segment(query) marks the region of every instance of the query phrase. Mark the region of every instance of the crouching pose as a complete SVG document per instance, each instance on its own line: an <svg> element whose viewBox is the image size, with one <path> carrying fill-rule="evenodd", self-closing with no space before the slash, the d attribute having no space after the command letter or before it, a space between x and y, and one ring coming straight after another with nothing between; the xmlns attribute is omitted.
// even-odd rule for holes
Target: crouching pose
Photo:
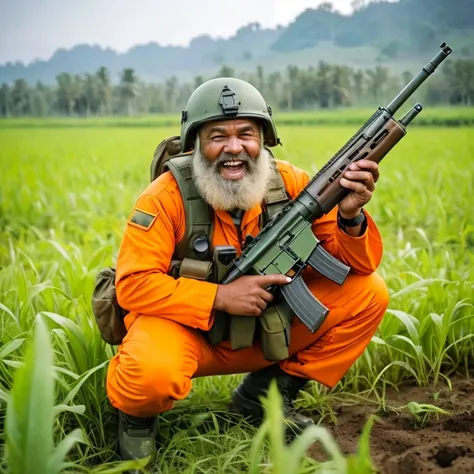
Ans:
<svg viewBox="0 0 474 474"><path fill-rule="evenodd" d="M285 275L244 276L228 284L220 284L212 265L216 263L212 250L221 246L232 247L239 256L251 236L255 236L272 214L301 191L310 179L306 172L287 162L274 159L269 148L279 143L271 109L257 90L246 82L231 77L209 80L193 92L183 113L179 152L140 195L127 223L116 266L117 301L128 313L124 320L127 332L109 366L107 376L107 392L112 405L120 411L119 446L122 459L156 457L156 415L172 409L174 402L185 398L191 390L193 378L223 374L248 373L232 394L231 411L258 420L263 415L258 396L265 394L271 380L275 378L284 402L285 416L301 430L313 422L295 411L292 405L300 390L311 379L333 388L363 352L377 329L388 304L388 293L385 283L375 272L382 258L382 241L376 225L364 207L372 197L379 174L377 163L362 160L352 166L340 183L351 192L329 213L313 222L312 229L326 251L352 268L341 287L308 267L303 273L308 289L331 311L314 334L293 314L279 331L268 327L263 318L277 304L269 288L288 283ZM238 330L242 321L250 323L246 331Z"/></svg>

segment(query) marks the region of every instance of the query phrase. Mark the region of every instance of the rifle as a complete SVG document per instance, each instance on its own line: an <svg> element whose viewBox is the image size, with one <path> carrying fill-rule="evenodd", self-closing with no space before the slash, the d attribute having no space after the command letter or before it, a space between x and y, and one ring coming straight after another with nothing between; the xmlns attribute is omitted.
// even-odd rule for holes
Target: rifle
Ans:
<svg viewBox="0 0 474 474"><path fill-rule="evenodd" d="M330 212L350 191L339 184L341 177L351 164L362 159L369 160L379 163L396 144L405 136L407 127L423 108L419 103L415 105L398 121L393 116L397 111L452 51L450 47L443 43L439 52L404 88L386 107L379 107L356 134L336 153L310 181L300 194L267 223L255 238L251 240L239 258L234 259L221 283L227 284L244 275L265 275L279 273L292 277L291 282L278 288L282 296L291 309L310 331L315 332L325 319L329 311L321 302L314 297L303 280L301 273L308 265L326 277L340 285L345 281L350 268L332 256L322 247L312 231L312 222Z"/></svg>

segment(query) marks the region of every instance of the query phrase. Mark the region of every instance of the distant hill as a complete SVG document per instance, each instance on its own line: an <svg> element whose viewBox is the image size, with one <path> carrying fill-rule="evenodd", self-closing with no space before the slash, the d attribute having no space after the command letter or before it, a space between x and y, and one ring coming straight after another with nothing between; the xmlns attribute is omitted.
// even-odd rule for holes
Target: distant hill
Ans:
<svg viewBox="0 0 474 474"><path fill-rule="evenodd" d="M215 39L205 35L194 38L188 47L162 46L156 43L135 46L123 54L95 45L79 45L69 50L58 49L48 61L36 61L27 65L17 62L0 66L0 82L12 82L16 79L23 78L30 82L54 83L56 76L62 72L77 74L92 73L102 66L109 68L112 79L116 81L120 72L125 68L133 68L144 81L156 82L175 75L184 80L195 75L207 75L215 73L223 64L240 71L247 71L261 65L269 69L280 70L291 64L299 66L316 65L320 60L357 67L371 67L379 63L400 71L410 68L415 62L419 65L418 58L436 50L440 42L447 41L454 48L458 57L474 56L474 0L403 0L393 3L383 1L368 3L364 0L357 0L358 6L352 15L348 16L336 12L328 2L315 9L307 9L285 28L266 29L256 22L242 27L230 39Z"/></svg>

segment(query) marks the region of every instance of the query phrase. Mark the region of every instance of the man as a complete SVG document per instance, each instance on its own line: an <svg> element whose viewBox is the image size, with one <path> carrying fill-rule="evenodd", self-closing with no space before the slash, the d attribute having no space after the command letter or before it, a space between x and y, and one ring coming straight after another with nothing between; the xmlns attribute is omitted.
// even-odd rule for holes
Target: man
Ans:
<svg viewBox="0 0 474 474"><path fill-rule="evenodd" d="M305 280L310 290L331 311L322 325L313 335L297 318L293 316L288 358L277 363L266 360L258 339L251 347L233 351L228 340L212 346L206 336L214 323L216 312L258 318L273 299L267 287L288 283L284 275L246 276L226 285L184 277L174 278L168 274L175 249L184 236L185 220L183 201L176 181L170 172L163 173L148 186L139 198L128 222L118 257L116 283L118 301L129 313L124 320L128 331L110 364L107 376L107 392L113 406L120 410L119 441L121 456L125 459L156 455L156 415L171 409L175 400L181 400L190 393L193 377L250 372L232 395L231 410L245 416L262 417L259 395L264 394L272 378L276 379L285 404L285 413L301 430L313 421L293 412L292 405L300 390L310 379L330 387L334 386L366 348L383 316L388 303L388 291L383 281L375 272L382 258L382 241L374 221L363 208L371 199L379 174L377 164L365 161L352 165L340 184L351 191L333 211L313 223L313 231L328 252L352 268L343 286L339 286L311 270L306 271ZM232 245L240 255L247 235L256 236L261 226L262 201L267 191L273 160L267 148L279 143L270 109L258 91L246 82L231 78L220 78L206 82L193 92L183 113L181 136L182 151L192 155L192 176L198 192L214 211L213 245ZM309 181L308 173L288 163L276 160L276 164L290 199L294 198Z"/></svg>

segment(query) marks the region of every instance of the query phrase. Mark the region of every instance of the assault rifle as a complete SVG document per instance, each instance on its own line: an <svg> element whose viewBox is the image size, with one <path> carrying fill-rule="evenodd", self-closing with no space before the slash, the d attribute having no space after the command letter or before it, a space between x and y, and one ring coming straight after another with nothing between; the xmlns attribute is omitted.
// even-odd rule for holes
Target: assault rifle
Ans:
<svg viewBox="0 0 474 474"><path fill-rule="evenodd" d="M350 191L340 185L340 180L349 165L362 159L369 160L379 163L387 154L406 134L406 128L423 108L420 104L416 104L398 121L393 116L396 112L452 51L449 46L443 43L440 51L404 88L386 107L379 107L362 127L311 180L295 199L283 208L260 232L248 245L239 258L234 260L221 283L227 284L244 275L263 275L279 273L292 277L291 282L278 288L286 302L301 321L313 332L317 330L330 311L312 295L300 274L308 265L339 285L343 284L350 268L332 256L322 247L312 231L312 222L330 212Z"/></svg>

